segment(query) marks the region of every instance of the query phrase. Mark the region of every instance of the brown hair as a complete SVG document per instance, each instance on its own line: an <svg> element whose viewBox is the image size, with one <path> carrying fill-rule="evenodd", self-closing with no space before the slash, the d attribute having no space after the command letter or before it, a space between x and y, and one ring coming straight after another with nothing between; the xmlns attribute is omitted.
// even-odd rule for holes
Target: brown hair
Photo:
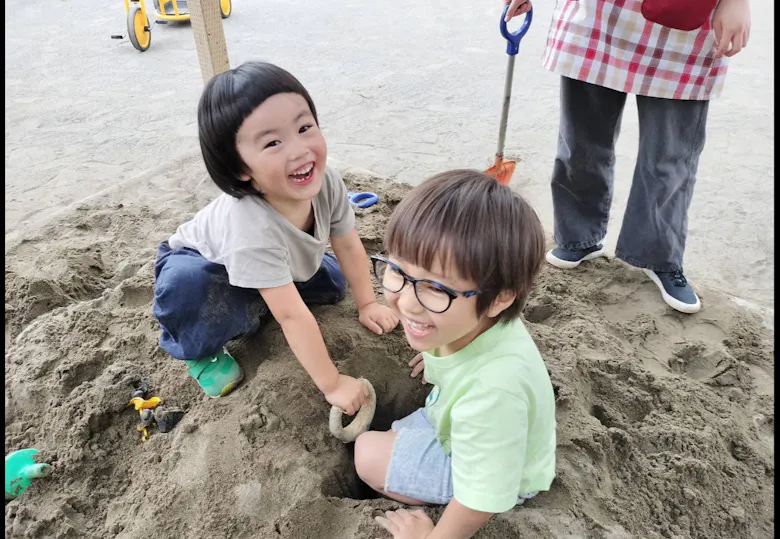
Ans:
<svg viewBox="0 0 780 539"><path fill-rule="evenodd" d="M543 228L535 211L520 195L483 173L475 170L461 169L437 174L411 190L394 211L389 222L385 240L386 253L429 270L437 258L444 267L455 266L461 278L473 280L482 291L477 300L477 315L482 316L501 292L513 292L517 299L497 317L498 322L507 322L519 316L542 264L545 245Z"/></svg>

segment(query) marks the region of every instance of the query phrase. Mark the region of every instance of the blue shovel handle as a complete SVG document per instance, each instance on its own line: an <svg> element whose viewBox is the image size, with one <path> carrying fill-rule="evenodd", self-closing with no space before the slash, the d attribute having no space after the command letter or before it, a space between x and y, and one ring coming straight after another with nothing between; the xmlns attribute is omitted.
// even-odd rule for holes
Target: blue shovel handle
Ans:
<svg viewBox="0 0 780 539"><path fill-rule="evenodd" d="M379 197L376 193L368 192L363 192L355 193L349 192L348 195L349 200L352 205L359 208L364 209L374 205L379 201Z"/></svg>
<svg viewBox="0 0 780 539"><path fill-rule="evenodd" d="M523 22L520 28L514 32L510 32L507 27L507 23L505 19L509 6L508 4L503 10L500 21L500 30L501 34L507 41L507 54L513 56L518 54L520 42L529 29L533 18L533 9L529 10L525 15Z"/></svg>

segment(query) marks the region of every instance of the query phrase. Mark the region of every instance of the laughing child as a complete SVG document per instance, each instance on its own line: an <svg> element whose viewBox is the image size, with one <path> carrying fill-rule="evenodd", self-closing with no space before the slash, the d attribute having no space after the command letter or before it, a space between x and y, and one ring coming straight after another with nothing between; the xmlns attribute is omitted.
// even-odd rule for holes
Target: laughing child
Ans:
<svg viewBox="0 0 780 539"><path fill-rule="evenodd" d="M376 303L364 248L356 231L345 187L338 173L326 166L327 151L314 104L307 90L289 72L266 62L248 62L208 81L198 105L198 127L202 154L211 179L224 192L159 246L156 264L153 312L161 327L160 345L167 353L185 363L190 374L210 397L225 396L243 379L243 370L223 346L238 336L255 332L268 312L278 321L294 354L329 403L353 415L367 399L369 393L357 379L340 374L328 355L320 329L308 306L335 303L344 297L347 282L352 290L362 324L379 335L391 331L399 321L391 309ZM329 240L336 257L324 251Z"/></svg>
<svg viewBox="0 0 780 539"><path fill-rule="evenodd" d="M392 424L390 432L368 431L357 438L355 448L355 465L360 478L379 493L408 505L447 505L436 526L422 511L391 511L376 519L397 539L468 539L494 515L509 510L539 492L548 490L555 475L556 421L553 389L545 364L519 315L545 256L543 230L535 212L522 197L479 171L455 170L437 175L411 191L394 211L385 237L386 256L372 258L375 275L391 308L399 318L410 346L421 353L411 363L413 377L424 369L424 380L434 385L423 408Z"/></svg>

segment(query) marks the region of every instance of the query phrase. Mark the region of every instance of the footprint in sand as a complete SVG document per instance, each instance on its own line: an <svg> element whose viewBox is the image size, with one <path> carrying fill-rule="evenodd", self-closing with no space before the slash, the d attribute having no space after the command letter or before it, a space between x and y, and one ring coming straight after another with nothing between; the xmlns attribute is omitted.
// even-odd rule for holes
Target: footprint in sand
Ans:
<svg viewBox="0 0 780 539"><path fill-rule="evenodd" d="M676 373L685 375L695 380L722 386L732 386L747 382L750 377L746 370L740 367L739 363L723 348L712 350L703 343L697 342L695 343L685 343L675 351L668 363L671 370Z"/></svg>
<svg viewBox="0 0 780 539"><path fill-rule="evenodd" d="M528 304L524 310L524 316L527 321L533 323L543 323L556 314L557 310L553 300L550 296L545 296L541 298L535 298Z"/></svg>

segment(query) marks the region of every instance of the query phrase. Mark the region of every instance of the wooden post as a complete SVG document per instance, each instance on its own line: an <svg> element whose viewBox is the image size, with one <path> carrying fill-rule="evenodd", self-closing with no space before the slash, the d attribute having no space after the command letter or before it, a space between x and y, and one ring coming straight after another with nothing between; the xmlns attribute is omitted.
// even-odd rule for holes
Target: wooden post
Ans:
<svg viewBox="0 0 780 539"><path fill-rule="evenodd" d="M220 0L188 0L191 24L194 34L197 53L204 83L208 82L212 77L230 69L220 10Z"/></svg>

